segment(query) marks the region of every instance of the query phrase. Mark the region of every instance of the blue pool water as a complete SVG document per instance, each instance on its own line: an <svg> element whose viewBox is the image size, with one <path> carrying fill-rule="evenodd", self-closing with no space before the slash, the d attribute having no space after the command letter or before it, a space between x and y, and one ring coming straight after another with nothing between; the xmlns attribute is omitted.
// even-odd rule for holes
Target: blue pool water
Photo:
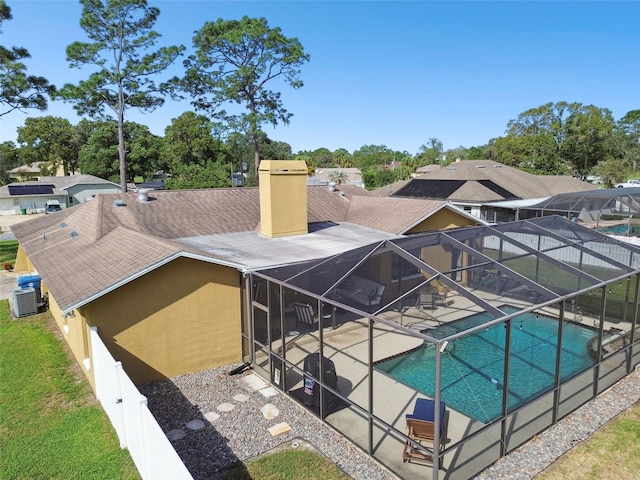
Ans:
<svg viewBox="0 0 640 480"><path fill-rule="evenodd" d="M616 225L605 227L601 227L597 228L597 231L605 233L610 233L622 235L627 235L629 231L629 226L625 224ZM640 234L640 228L636 226L631 226L631 235L635 236Z"/></svg>
<svg viewBox="0 0 640 480"><path fill-rule="evenodd" d="M500 416L502 407L505 333L504 324L498 324L469 336L450 342L442 356L441 383L441 398L451 407L482 422L488 423ZM508 405L511 410L525 403L537 395L552 388L554 383L558 321L549 317L524 314L512 319L511 352ZM435 374L435 346L425 343L421 348L402 356L378 363L375 368L428 396L434 396ZM561 361L561 378L565 379L593 365L595 361L588 353L587 342L598 334L594 329L571 323L564 323ZM477 314L430 331L429 335L440 338L485 322L493 318L487 314ZM503 307L505 311L512 307Z"/></svg>

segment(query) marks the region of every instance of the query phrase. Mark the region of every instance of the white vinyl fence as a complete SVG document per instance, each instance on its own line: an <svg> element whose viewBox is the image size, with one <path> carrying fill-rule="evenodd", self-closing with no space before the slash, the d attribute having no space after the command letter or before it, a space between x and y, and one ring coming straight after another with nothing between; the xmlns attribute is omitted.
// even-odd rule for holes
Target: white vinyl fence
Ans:
<svg viewBox="0 0 640 480"><path fill-rule="evenodd" d="M165 479L180 480L194 480L147 406L147 399L139 391L124 371L120 362L115 361L98 335L97 327L91 327L91 344L93 356L93 364L96 392L96 396L107 414L117 433L122 448L127 448L143 480Z"/></svg>
<svg viewBox="0 0 640 480"><path fill-rule="evenodd" d="M610 263L591 255L582 253L578 248L566 247L555 250L553 249L563 244L552 238L533 234L507 232L505 235L522 244L537 251L541 251L557 260L574 265L586 265L604 268L611 268ZM635 268L640 267L640 255L631 253L614 242L589 242L586 247L610 259ZM528 253L514 244L506 242L501 245L501 239L496 236L484 237L484 247L497 250L502 247L503 251L516 254L523 254ZM614 237L627 243L634 244L626 241L626 237Z"/></svg>

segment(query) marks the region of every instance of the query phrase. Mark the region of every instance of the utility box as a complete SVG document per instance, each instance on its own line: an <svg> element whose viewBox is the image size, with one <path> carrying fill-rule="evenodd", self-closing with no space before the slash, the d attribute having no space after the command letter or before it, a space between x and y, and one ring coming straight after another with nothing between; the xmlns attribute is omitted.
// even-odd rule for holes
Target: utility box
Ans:
<svg viewBox="0 0 640 480"><path fill-rule="evenodd" d="M38 303L36 297L36 290L32 287L25 287L27 288L22 288L13 292L13 312L15 317L22 317L38 314Z"/></svg>

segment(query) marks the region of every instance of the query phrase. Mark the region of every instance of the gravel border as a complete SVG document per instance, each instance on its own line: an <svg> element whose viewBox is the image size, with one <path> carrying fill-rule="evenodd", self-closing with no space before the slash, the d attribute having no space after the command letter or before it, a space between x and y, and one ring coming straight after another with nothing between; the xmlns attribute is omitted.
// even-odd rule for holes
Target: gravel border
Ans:
<svg viewBox="0 0 640 480"><path fill-rule="evenodd" d="M273 393L274 389L255 391L242 380L253 375L251 370L232 377L227 374L239 364L199 372L139 387L141 393L147 397L149 407L165 433L176 431L184 437L171 442L195 480L218 480L225 471L239 462L246 462L259 456L286 447L307 448L319 451L355 480L393 480L397 477L311 413L281 392L267 398L260 392ZM501 459L475 477L476 480L529 479L545 469L573 447L588 438L598 429L614 417L640 400L640 374L637 370L606 391L530 441ZM269 433L268 428L285 421L291 428L290 432L274 436ZM277 409L277 416L268 420L260 411L268 403ZM202 420L205 427L194 430L190 428L192 420ZM217 408L224 404L234 405L231 410L225 412Z"/></svg>
<svg viewBox="0 0 640 480"><path fill-rule="evenodd" d="M638 368L632 373L563 419L508 455L501 458L474 479L479 480L495 480L508 478L512 480L525 480L530 479L548 467L571 449L589 438L601 427L618 415L640 401L640 372Z"/></svg>
<svg viewBox="0 0 640 480"><path fill-rule="evenodd" d="M227 374L240 364L180 376L173 379L140 386L139 391L147 397L149 408L165 433L175 430L183 430L187 435L171 442L195 480L217 480L228 469L239 462L246 462L260 455L285 447L293 447L315 449L327 457L344 472L356 480L391 480L397 478L340 434L321 422L316 416L281 392L267 398L259 391L253 391L241 380L255 374L250 370L236 377ZM285 421L291 427L291 431L274 437L269 433L268 428ZM268 421L260 410L269 403L278 409L278 416ZM193 420L204 420L205 427L194 432L185 425ZM229 411L219 411L218 407L226 403L235 406ZM220 416L210 423L204 416L211 412Z"/></svg>

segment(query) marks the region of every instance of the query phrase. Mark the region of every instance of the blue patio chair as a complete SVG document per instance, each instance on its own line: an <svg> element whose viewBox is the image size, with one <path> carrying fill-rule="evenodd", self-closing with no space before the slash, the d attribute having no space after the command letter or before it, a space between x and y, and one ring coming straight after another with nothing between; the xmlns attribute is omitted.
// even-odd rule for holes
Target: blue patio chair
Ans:
<svg viewBox="0 0 640 480"><path fill-rule="evenodd" d="M428 465L433 465L433 456L427 452L433 452L434 439L435 435L435 401L428 399L418 398L415 403L413 413L406 415L407 428L409 429L408 435L409 439L405 443L403 454L403 462L410 462ZM445 421L447 414L445 402L440 402L440 410L439 421L440 425L439 436L439 441L440 451L444 447L445 437Z"/></svg>

